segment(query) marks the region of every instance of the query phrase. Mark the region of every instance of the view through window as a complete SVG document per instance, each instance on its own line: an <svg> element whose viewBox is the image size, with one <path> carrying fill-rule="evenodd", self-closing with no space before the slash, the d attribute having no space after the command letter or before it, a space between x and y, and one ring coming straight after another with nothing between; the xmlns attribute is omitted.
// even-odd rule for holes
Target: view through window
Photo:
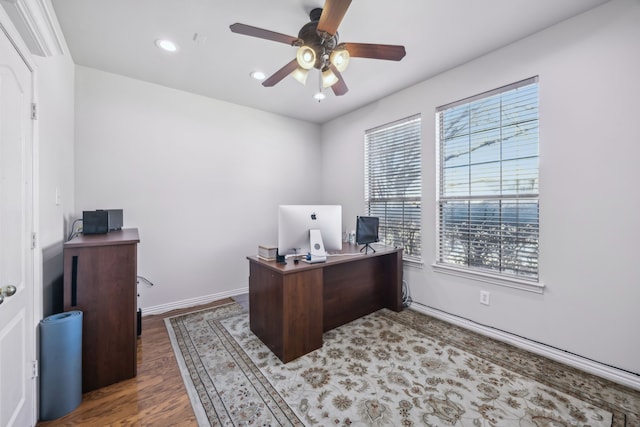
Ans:
<svg viewBox="0 0 640 427"><path fill-rule="evenodd" d="M438 108L436 113L439 139L439 223L438 264L454 266L538 281L539 196L538 187L538 89L537 76L496 90Z"/></svg>
<svg viewBox="0 0 640 427"><path fill-rule="evenodd" d="M379 217L379 237L384 244L404 247L403 254L405 260L421 262L421 203L422 187L421 164L421 119L419 114L411 117L365 131L365 209L367 215Z"/></svg>

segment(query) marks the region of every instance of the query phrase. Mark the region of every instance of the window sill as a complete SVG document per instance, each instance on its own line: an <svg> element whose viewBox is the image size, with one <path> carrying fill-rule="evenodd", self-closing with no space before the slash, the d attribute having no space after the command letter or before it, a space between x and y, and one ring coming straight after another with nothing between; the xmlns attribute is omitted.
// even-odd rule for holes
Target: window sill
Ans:
<svg viewBox="0 0 640 427"><path fill-rule="evenodd" d="M436 263L432 264L433 270L438 273L447 274L472 280L480 281L492 284L523 290L540 294L544 293L545 286L541 283L509 277L501 276L454 267Z"/></svg>

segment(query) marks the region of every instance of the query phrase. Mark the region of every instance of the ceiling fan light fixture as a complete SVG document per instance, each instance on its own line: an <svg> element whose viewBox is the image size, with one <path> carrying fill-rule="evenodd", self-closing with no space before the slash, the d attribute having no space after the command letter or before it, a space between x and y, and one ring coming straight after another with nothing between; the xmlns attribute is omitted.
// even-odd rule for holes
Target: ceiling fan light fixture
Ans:
<svg viewBox="0 0 640 427"><path fill-rule="evenodd" d="M313 95L313 98L319 102L324 99L325 99L325 95L321 90Z"/></svg>
<svg viewBox="0 0 640 427"><path fill-rule="evenodd" d="M327 67L323 69L322 74L322 84L323 88L327 88L333 85L338 82L339 79L331 69Z"/></svg>
<svg viewBox="0 0 640 427"><path fill-rule="evenodd" d="M345 49L337 49L332 52L330 56L330 60L333 65L341 72L345 71L349 64L350 56L349 52Z"/></svg>
<svg viewBox="0 0 640 427"><path fill-rule="evenodd" d="M309 46L303 45L298 50L296 56L297 61L299 66L304 69L308 70L314 67L316 60L316 54L314 50Z"/></svg>
<svg viewBox="0 0 640 427"><path fill-rule="evenodd" d="M292 78L293 77L299 82L303 85L305 86L308 75L308 70L301 67L297 67L291 74Z"/></svg>

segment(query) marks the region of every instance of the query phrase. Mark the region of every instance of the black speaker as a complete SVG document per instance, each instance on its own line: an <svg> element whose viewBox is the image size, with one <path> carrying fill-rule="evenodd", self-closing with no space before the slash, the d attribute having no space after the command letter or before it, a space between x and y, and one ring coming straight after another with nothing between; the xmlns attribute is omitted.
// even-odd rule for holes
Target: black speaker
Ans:
<svg viewBox="0 0 640 427"><path fill-rule="evenodd" d="M120 230L123 225L123 209L108 209L108 227L109 231L116 230Z"/></svg>
<svg viewBox="0 0 640 427"><path fill-rule="evenodd" d="M123 223L123 209L109 209L107 210L83 211L83 234L87 235L92 234L104 234L113 230L121 230Z"/></svg>
<svg viewBox="0 0 640 427"><path fill-rule="evenodd" d="M106 234L109 230L109 216L108 211L104 210L97 210L95 211L83 211L83 220L82 231L84 235L99 234Z"/></svg>

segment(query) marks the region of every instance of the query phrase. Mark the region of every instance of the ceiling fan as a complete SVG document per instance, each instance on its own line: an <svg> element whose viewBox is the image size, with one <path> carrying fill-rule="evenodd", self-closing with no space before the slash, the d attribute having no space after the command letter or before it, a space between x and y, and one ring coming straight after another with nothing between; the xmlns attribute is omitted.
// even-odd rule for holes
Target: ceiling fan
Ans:
<svg viewBox="0 0 640 427"><path fill-rule="evenodd" d="M342 96L349 90L341 74L347 67L350 57L356 57L400 61L406 54L404 46L394 45L355 43L339 43L337 29L347 11L352 0L325 0L324 8L315 8L309 13L310 21L302 27L296 37L239 23L230 24L231 32L288 44L298 48L295 58L262 82L264 87L270 87L275 85L287 76L291 75L305 85L309 69L316 68L321 72L321 88L331 87L336 96Z"/></svg>

